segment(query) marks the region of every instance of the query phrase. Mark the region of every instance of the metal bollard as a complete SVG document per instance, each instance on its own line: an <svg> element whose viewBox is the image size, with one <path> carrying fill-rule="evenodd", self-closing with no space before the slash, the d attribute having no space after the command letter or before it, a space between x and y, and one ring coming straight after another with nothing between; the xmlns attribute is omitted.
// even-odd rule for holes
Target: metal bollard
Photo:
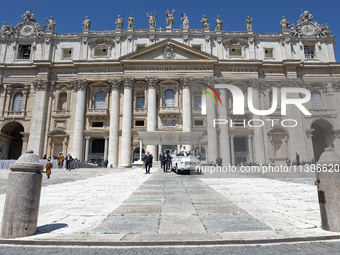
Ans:
<svg viewBox="0 0 340 255"><path fill-rule="evenodd" d="M1 237L8 238L24 237L36 234L38 215L42 181L42 176L41 171L43 170L43 166L39 162L38 156L34 155L32 149L21 156L9 169L13 171L9 175L8 183L1 230Z"/></svg>
<svg viewBox="0 0 340 255"><path fill-rule="evenodd" d="M325 151L321 155L319 160L316 164L316 180L315 184L317 185L319 204L320 208L322 224L322 228L329 231L340 232L340 166L340 158L332 148L325 148Z"/></svg>

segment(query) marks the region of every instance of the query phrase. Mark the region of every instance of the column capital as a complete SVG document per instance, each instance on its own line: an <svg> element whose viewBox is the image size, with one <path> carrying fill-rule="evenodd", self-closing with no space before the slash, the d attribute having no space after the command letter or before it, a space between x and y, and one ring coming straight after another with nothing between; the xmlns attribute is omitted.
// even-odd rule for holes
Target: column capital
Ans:
<svg viewBox="0 0 340 255"><path fill-rule="evenodd" d="M149 88L155 88L155 87L157 84L159 80L158 77L145 77L145 79L147 83Z"/></svg>
<svg viewBox="0 0 340 255"><path fill-rule="evenodd" d="M91 137L92 136L85 136L85 140L89 140Z"/></svg>
<svg viewBox="0 0 340 255"><path fill-rule="evenodd" d="M208 76L204 77L204 82L211 85L214 85L216 81L215 77L211 76Z"/></svg>
<svg viewBox="0 0 340 255"><path fill-rule="evenodd" d="M192 80L192 77L185 77L180 79L180 83L183 89L184 88L190 88Z"/></svg>
<svg viewBox="0 0 340 255"><path fill-rule="evenodd" d="M76 79L72 81L71 82L72 87L73 85L73 89L78 91L79 90L85 90L87 87L89 83L88 82L86 79Z"/></svg>
<svg viewBox="0 0 340 255"><path fill-rule="evenodd" d="M109 77L108 82L110 85L113 91L114 90L119 90L121 86L122 82L122 79L118 79L110 78Z"/></svg>
<svg viewBox="0 0 340 255"><path fill-rule="evenodd" d="M236 136L234 134L230 134L230 138L232 139Z"/></svg>
<svg viewBox="0 0 340 255"><path fill-rule="evenodd" d="M254 136L252 134L248 134L247 136L248 138L252 138Z"/></svg>
<svg viewBox="0 0 340 255"><path fill-rule="evenodd" d="M42 91L50 88L50 82L46 79L35 79L32 83L32 84L34 88L34 90L38 91Z"/></svg>
<svg viewBox="0 0 340 255"><path fill-rule="evenodd" d="M265 87L265 79L259 78L257 79L252 79L248 81L249 86L252 86L250 87L261 89Z"/></svg>
<svg viewBox="0 0 340 255"><path fill-rule="evenodd" d="M131 89L134 81L134 78L128 77L124 77L122 80L122 82L124 89L126 88Z"/></svg>

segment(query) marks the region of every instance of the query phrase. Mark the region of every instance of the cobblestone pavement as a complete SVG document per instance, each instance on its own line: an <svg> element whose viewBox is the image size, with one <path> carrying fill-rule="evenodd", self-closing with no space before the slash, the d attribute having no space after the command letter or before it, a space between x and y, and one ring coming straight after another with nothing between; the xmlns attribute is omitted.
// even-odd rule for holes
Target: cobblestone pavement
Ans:
<svg viewBox="0 0 340 255"><path fill-rule="evenodd" d="M91 255L95 254L102 255L110 254L119 255L185 255L193 254L198 255L236 254L238 255L250 254L254 255L275 254L279 255L288 254L300 255L319 254L331 254L333 255L340 254L340 242L325 242L321 243L307 243L291 244L269 245L243 246L229 246L197 247L151 247L135 248L131 247L113 248L102 248L88 247L84 248L76 247L41 247L27 246L23 247L13 246L0 246L0 252L2 255L15 254L23 254L27 255L46 254L75 255Z"/></svg>

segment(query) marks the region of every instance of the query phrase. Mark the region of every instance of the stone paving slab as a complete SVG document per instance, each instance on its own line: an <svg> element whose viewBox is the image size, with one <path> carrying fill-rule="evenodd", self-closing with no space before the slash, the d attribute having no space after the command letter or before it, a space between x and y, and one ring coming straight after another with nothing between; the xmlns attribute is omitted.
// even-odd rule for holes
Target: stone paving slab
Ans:
<svg viewBox="0 0 340 255"><path fill-rule="evenodd" d="M160 205L121 205L121 206L114 210L110 215L149 215L147 216L155 215L159 215L161 212L162 206Z"/></svg>
<svg viewBox="0 0 340 255"><path fill-rule="evenodd" d="M219 215L204 215L200 216L201 219L208 232L212 233L219 232L226 232L231 231L235 232L240 231L244 231L267 230L271 230L271 228L257 219L248 214L242 213L244 214L232 214L227 217L221 214Z"/></svg>
<svg viewBox="0 0 340 255"><path fill-rule="evenodd" d="M124 233L158 233L158 228L160 216L159 215L155 216L133 216L129 215L127 216L110 216L101 223L101 224L91 231L91 233L115 233L119 234Z"/></svg>
<svg viewBox="0 0 340 255"><path fill-rule="evenodd" d="M192 204L163 204L162 207L161 215L163 216L168 215L190 215L197 214L197 212L195 208Z"/></svg>
<svg viewBox="0 0 340 255"><path fill-rule="evenodd" d="M200 220L197 216L191 215L167 215L161 217L160 225L159 229L159 233L206 233L206 231Z"/></svg>
<svg viewBox="0 0 340 255"><path fill-rule="evenodd" d="M194 204L194 206L198 214L201 215L221 214L233 214L246 213L246 211L240 208L234 204L229 202L230 203L224 203L212 204L214 203L208 204Z"/></svg>

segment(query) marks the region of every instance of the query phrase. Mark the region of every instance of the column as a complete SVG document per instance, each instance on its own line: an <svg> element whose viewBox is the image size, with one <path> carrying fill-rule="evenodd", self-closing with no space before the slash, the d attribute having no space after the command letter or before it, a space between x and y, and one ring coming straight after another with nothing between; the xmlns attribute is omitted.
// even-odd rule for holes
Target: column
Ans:
<svg viewBox="0 0 340 255"><path fill-rule="evenodd" d="M183 111L183 132L191 132L192 128L192 123L191 104L192 100L191 99L191 95L190 90L191 82L192 78L188 77L187 77L180 80L183 91L182 89L183 97L182 96ZM187 150L191 150L191 145L185 145L187 149Z"/></svg>
<svg viewBox="0 0 340 255"><path fill-rule="evenodd" d="M262 128L253 128L254 132L254 136L255 154L255 163L262 164L266 163L265 162L265 154L264 141ZM251 85L253 85L253 104L254 108L260 110L260 104L259 87L258 89L259 83L255 82ZM252 119L261 119L261 116L258 116L254 114Z"/></svg>
<svg viewBox="0 0 340 255"><path fill-rule="evenodd" d="M30 132L27 149L32 150L37 153L39 158L42 158L43 154L44 139L45 139L46 118L47 106L46 108L47 94L47 90L49 86L48 80L37 79L33 82L33 86L35 91L35 99L33 108L32 113Z"/></svg>
<svg viewBox="0 0 340 255"><path fill-rule="evenodd" d="M252 141L252 137L251 135L247 135L248 141L248 147L249 157L248 162L252 163L253 161L253 152L252 147L252 143L251 139Z"/></svg>
<svg viewBox="0 0 340 255"><path fill-rule="evenodd" d="M83 158L83 132L84 128L85 110L85 102L87 82L86 80L74 80L73 83L74 89L77 90L77 100L75 117L74 124L73 150L72 154L73 158L76 158L82 160Z"/></svg>
<svg viewBox="0 0 340 255"><path fill-rule="evenodd" d="M213 127L214 119L216 119L216 112L215 105L213 100L208 98L207 101L207 116L206 114L207 122L207 140L208 144L207 159L208 162L215 162L217 158L217 127ZM211 84L211 79L205 82Z"/></svg>
<svg viewBox="0 0 340 255"><path fill-rule="evenodd" d="M89 160L89 148L90 136L85 136L85 162Z"/></svg>
<svg viewBox="0 0 340 255"><path fill-rule="evenodd" d="M222 160L223 165L230 165L231 161L230 160L230 153L229 132L229 128L228 124L224 125L219 125L220 131L220 141L219 145L220 145L219 149ZM223 105L218 107L219 115L218 119L223 119L227 120L228 118L227 106L228 106L227 98L225 89L221 89L219 90L220 94L220 97Z"/></svg>
<svg viewBox="0 0 340 255"><path fill-rule="evenodd" d="M119 121L120 99L120 92L121 80L119 79L109 79L109 81L108 81L111 86L111 93L110 114L110 124L109 145L109 151L108 160L110 165L111 163L113 167L117 167L118 165L118 152L119 154L118 148L119 134L118 136L119 128Z"/></svg>
<svg viewBox="0 0 340 255"><path fill-rule="evenodd" d="M125 78L123 82L124 90L124 104L123 109L122 130L122 141L121 156L121 160L120 165L123 166L127 166L131 164L131 132L132 110L132 90L133 78Z"/></svg>
<svg viewBox="0 0 340 255"><path fill-rule="evenodd" d="M142 161L142 140L140 140L140 146L139 150L140 148L139 157L139 161Z"/></svg>
<svg viewBox="0 0 340 255"><path fill-rule="evenodd" d="M231 157L232 165L235 165L234 149L234 135L230 135L230 139L231 151Z"/></svg>
<svg viewBox="0 0 340 255"><path fill-rule="evenodd" d="M147 108L148 106L147 119L147 131L156 131L157 122L157 118L156 93L156 87L158 80L158 78L154 77L146 77L146 80L148 84L148 103ZM154 159L154 161L158 161L157 150L157 145L147 145L146 148L146 152L148 151L153 155Z"/></svg>
<svg viewBox="0 0 340 255"><path fill-rule="evenodd" d="M105 139L104 150L104 159L105 161L108 157L108 137L106 136L103 138Z"/></svg>

